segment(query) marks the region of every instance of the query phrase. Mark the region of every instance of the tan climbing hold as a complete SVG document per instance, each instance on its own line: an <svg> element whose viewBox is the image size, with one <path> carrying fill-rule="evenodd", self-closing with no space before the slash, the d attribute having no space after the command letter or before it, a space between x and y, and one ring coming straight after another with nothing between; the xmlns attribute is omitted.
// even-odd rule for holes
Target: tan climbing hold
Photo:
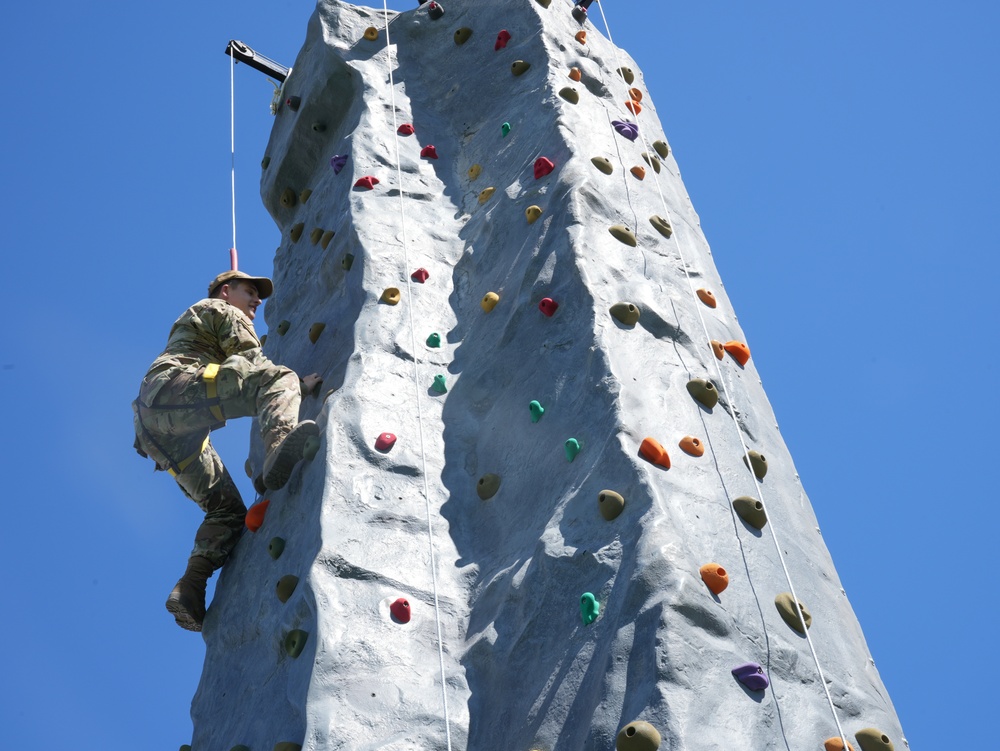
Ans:
<svg viewBox="0 0 1000 751"><path fill-rule="evenodd" d="M616 740L616 751L656 751L661 743L661 736L655 727L649 723L637 720L626 725L618 734Z"/></svg>
<svg viewBox="0 0 1000 751"><path fill-rule="evenodd" d="M717 307L717 302L713 293L705 288L700 288L696 290L696 294L700 300L707 306L713 309Z"/></svg>
<svg viewBox="0 0 1000 751"><path fill-rule="evenodd" d="M277 332L280 336L284 336L288 331L291 323L287 320L282 320L276 328Z"/></svg>
<svg viewBox="0 0 1000 751"><path fill-rule="evenodd" d="M301 751L302 748L300 744L292 742L279 742L273 747L272 751Z"/></svg>
<svg viewBox="0 0 1000 751"><path fill-rule="evenodd" d="M466 27L461 27L454 32L454 40L456 45L462 45L473 35L473 29Z"/></svg>
<svg viewBox="0 0 1000 751"><path fill-rule="evenodd" d="M299 201L304 204L307 202L312 193L312 189L305 189L300 192L299 197Z"/></svg>
<svg viewBox="0 0 1000 751"><path fill-rule="evenodd" d="M381 301L390 305L396 305L400 302L401 296L400 290L394 287L390 287L385 289L380 298Z"/></svg>
<svg viewBox="0 0 1000 751"><path fill-rule="evenodd" d="M631 174L640 180L643 180L645 176L645 169L639 165L635 165L630 170Z"/></svg>
<svg viewBox="0 0 1000 751"><path fill-rule="evenodd" d="M801 634L805 635L805 629L811 628L812 617L801 600L798 604L802 611L802 615L805 621L805 628L803 628L802 623L795 605L795 601L790 592L785 592L776 596L775 603L777 609L781 617L789 627Z"/></svg>
<svg viewBox="0 0 1000 751"><path fill-rule="evenodd" d="M653 148L662 159L666 159L669 155L669 149L668 145L665 141L661 140L655 140L652 145Z"/></svg>
<svg viewBox="0 0 1000 751"><path fill-rule="evenodd" d="M595 167L604 174L611 175L614 169L613 164L606 158L602 156L592 157L591 160Z"/></svg>
<svg viewBox="0 0 1000 751"><path fill-rule="evenodd" d="M478 200L479 204L485 204L495 192L495 187L490 187L486 188L479 193Z"/></svg>
<svg viewBox="0 0 1000 751"><path fill-rule="evenodd" d="M748 450L748 455L744 455L743 460L746 466L751 469L758 480L763 480L767 473L768 467L766 458L761 454L754 450Z"/></svg>
<svg viewBox="0 0 1000 751"><path fill-rule="evenodd" d="M538 205L531 205L524 211L529 225L532 224L542 215L543 211Z"/></svg>
<svg viewBox="0 0 1000 751"><path fill-rule="evenodd" d="M698 438L690 436L685 436L679 443L680 448L691 456L699 457L703 456L705 451L703 443Z"/></svg>
<svg viewBox="0 0 1000 751"><path fill-rule="evenodd" d="M280 200L281 205L287 208L295 206L297 202L297 197L295 192L291 188L287 188L281 193Z"/></svg>
<svg viewBox="0 0 1000 751"><path fill-rule="evenodd" d="M304 223L299 223L294 224L290 231L290 237L293 242L297 242L300 238L304 229Z"/></svg>
<svg viewBox="0 0 1000 751"><path fill-rule="evenodd" d="M669 239L672 235L673 231L671 225L664 219L658 215L652 215L649 220L653 228L663 236Z"/></svg>
<svg viewBox="0 0 1000 751"><path fill-rule="evenodd" d="M310 240L313 245L317 245L324 232L323 228L314 228L310 234Z"/></svg>
<svg viewBox="0 0 1000 751"><path fill-rule="evenodd" d="M575 87L564 87L559 92L559 96L565 100L573 104L579 104L579 94Z"/></svg>
<svg viewBox="0 0 1000 751"><path fill-rule="evenodd" d="M471 181L475 180L480 176L482 169L480 164L476 163L471 166L468 170L468 176Z"/></svg>
<svg viewBox="0 0 1000 751"><path fill-rule="evenodd" d="M640 309L635 305L629 302L619 302L610 307L610 311L613 317L624 325L635 325L639 320L641 313Z"/></svg>
<svg viewBox="0 0 1000 751"><path fill-rule="evenodd" d="M620 74L627 84L631 85L634 81L634 76L633 72L630 68L622 66L624 67L619 68L617 72Z"/></svg>
<svg viewBox="0 0 1000 751"><path fill-rule="evenodd" d="M320 239L320 243L321 247L325 250L328 248L329 244L335 235L335 231L329 230L324 232Z"/></svg>
<svg viewBox="0 0 1000 751"><path fill-rule="evenodd" d="M866 728L856 732L855 737L863 751L893 751L893 745L888 736L875 728Z"/></svg>
<svg viewBox="0 0 1000 751"><path fill-rule="evenodd" d="M374 26L370 26L365 29L363 36L365 40L372 41L378 41L378 30Z"/></svg>
<svg viewBox="0 0 1000 751"><path fill-rule="evenodd" d="M310 340L314 345L325 328L326 324L318 321L311 326L308 335Z"/></svg>
<svg viewBox="0 0 1000 751"><path fill-rule="evenodd" d="M498 491L501 483L501 479L498 475L491 473L486 473L477 481L477 493L482 500L487 500L493 497Z"/></svg>
<svg viewBox="0 0 1000 751"><path fill-rule="evenodd" d="M650 165L657 174L660 172L661 168L660 160L657 156L651 155L647 152L643 152L642 157L647 164Z"/></svg>
<svg viewBox="0 0 1000 751"><path fill-rule="evenodd" d="M522 60L517 60L512 63L511 68L512 74L515 76L519 76L526 72L530 67L530 63Z"/></svg>
<svg viewBox="0 0 1000 751"><path fill-rule="evenodd" d="M706 379L696 378L690 380L686 387L690 395L698 402L708 409L712 409L718 404L719 398L719 394L713 383Z"/></svg>
<svg viewBox="0 0 1000 751"><path fill-rule="evenodd" d="M276 593L278 598L282 603L286 603L293 593L298 583L298 577L291 575L285 575L277 582L276 589Z"/></svg>
<svg viewBox="0 0 1000 751"><path fill-rule="evenodd" d="M738 516L749 525L760 530L766 525L767 521L766 513L762 503L757 499L747 496L742 496L733 500L732 505Z"/></svg>
<svg viewBox="0 0 1000 751"><path fill-rule="evenodd" d="M574 35L575 40L581 44L586 44L587 34L585 30L580 30Z"/></svg>
<svg viewBox="0 0 1000 751"><path fill-rule="evenodd" d="M613 520L619 516L623 510L625 502L623 497L617 492L610 490L602 490L598 496L599 511L604 519L609 521Z"/></svg>
<svg viewBox="0 0 1000 751"><path fill-rule="evenodd" d="M484 296L480 303L482 308L486 312L491 312L496 306L500 299L498 294L491 291Z"/></svg>
<svg viewBox="0 0 1000 751"><path fill-rule="evenodd" d="M637 247L637 241L634 233L627 227L623 225L615 225L609 228L610 234L622 243L633 247Z"/></svg>
<svg viewBox="0 0 1000 751"><path fill-rule="evenodd" d="M844 740L838 736L836 737L832 737L824 741L824 751L844 751ZM854 751L854 747L849 742L847 747L850 751Z"/></svg>
<svg viewBox="0 0 1000 751"><path fill-rule="evenodd" d="M641 91L637 88L634 87L629 89L629 95L632 100L638 103L642 101L643 95Z"/></svg>
<svg viewBox="0 0 1000 751"><path fill-rule="evenodd" d="M551 1L552 0L536 0L537 3L544 8L549 8Z"/></svg>
<svg viewBox="0 0 1000 751"><path fill-rule="evenodd" d="M568 75L571 80L578 82L580 82L582 78L582 74L579 68L574 66L570 70Z"/></svg>

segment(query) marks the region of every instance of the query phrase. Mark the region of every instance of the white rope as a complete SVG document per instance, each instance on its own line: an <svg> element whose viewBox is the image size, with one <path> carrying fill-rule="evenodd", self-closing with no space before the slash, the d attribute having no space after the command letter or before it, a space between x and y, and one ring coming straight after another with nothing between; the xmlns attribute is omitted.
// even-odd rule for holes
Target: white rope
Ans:
<svg viewBox="0 0 1000 751"><path fill-rule="evenodd" d="M727 388L727 395L730 400L730 414L755 486L756 491L769 522L768 528L787 583L795 604L806 639L837 728L845 749L849 748L847 739L842 727L817 654L802 612L796 592L777 537L775 520L767 511L760 485L749 463L749 450L745 442L736 414L736 406L733 400L733 392ZM679 234L675 231L673 235L689 287L692 299L696 297L694 285L679 239ZM620 71L621 65L618 50L613 40L601 0L597 0L610 44L614 53L617 67ZM651 170L664 215L664 219L673 227L671 212L667 207L655 170ZM700 306L695 306L707 343L710 337L706 321ZM726 384L719 359L713 357L719 381ZM641 129L637 128L644 150L649 155L649 149Z"/></svg>
<svg viewBox="0 0 1000 751"><path fill-rule="evenodd" d="M438 591L437 566L433 529L433 516L431 508L422 414L419 373L419 361L413 316L413 306L412 281L409 273L408 246L399 142L399 136L397 123L388 11L386 0L382 0L385 19L386 47L392 114L397 176L399 191L399 210L403 251L403 273L406 283L411 349L414 359L414 399L417 409L419 444L422 466L423 488L425 504L438 648L440 676L447 751L452 748L441 620Z"/></svg>
<svg viewBox="0 0 1000 751"><path fill-rule="evenodd" d="M237 247L236 240L236 199L235 176L235 83L234 75L235 56L230 53L231 63L230 69L231 77L231 123L231 182L232 204L232 247L235 251ZM235 270L235 256L231 260L231 264Z"/></svg>

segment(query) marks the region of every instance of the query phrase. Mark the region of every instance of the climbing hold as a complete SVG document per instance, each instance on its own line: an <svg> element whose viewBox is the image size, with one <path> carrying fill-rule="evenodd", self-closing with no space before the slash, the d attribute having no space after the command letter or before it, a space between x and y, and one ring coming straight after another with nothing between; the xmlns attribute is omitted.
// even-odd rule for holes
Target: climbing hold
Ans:
<svg viewBox="0 0 1000 751"><path fill-rule="evenodd" d="M321 334L325 328L326 324L321 322L317 322L310 327L308 335L311 343L315 344Z"/></svg>
<svg viewBox="0 0 1000 751"><path fill-rule="evenodd" d="M535 1L544 8L549 8L551 1L552 0L537 0Z"/></svg>
<svg viewBox="0 0 1000 751"><path fill-rule="evenodd" d="M633 100L628 100L625 102L625 106L632 114L636 115L640 114L642 110L642 106L637 102Z"/></svg>
<svg viewBox="0 0 1000 751"><path fill-rule="evenodd" d="M597 619L600 607L594 595L586 591L581 597L580 604L581 616L584 624L589 625Z"/></svg>
<svg viewBox="0 0 1000 751"><path fill-rule="evenodd" d="M842 738L838 736L832 737L824 741L824 751L844 751L844 742ZM854 751L854 746L848 743L847 747L850 751Z"/></svg>
<svg viewBox="0 0 1000 751"><path fill-rule="evenodd" d="M276 329L279 335L284 336L287 332L290 326L290 322L286 320L282 320L278 325Z"/></svg>
<svg viewBox="0 0 1000 751"><path fill-rule="evenodd" d="M740 366L744 366L750 360L750 352L748 346L744 343L734 341L730 341L723 344L724 349L738 362Z"/></svg>
<svg viewBox="0 0 1000 751"><path fill-rule="evenodd" d="M719 394L713 383L706 379L695 378L689 381L687 385L687 390L694 399L708 409L712 409L718 404Z"/></svg>
<svg viewBox="0 0 1000 751"><path fill-rule="evenodd" d="M478 198L479 203L482 204L486 203L489 199L495 192L495 187L490 187L486 188L479 193Z"/></svg>
<svg viewBox="0 0 1000 751"><path fill-rule="evenodd" d="M421 149L420 153L420 157L424 158L433 159L438 159L438 155L436 151L436 146L429 144Z"/></svg>
<svg viewBox="0 0 1000 751"><path fill-rule="evenodd" d="M638 136L638 128L636 124L628 121L613 120L612 124L615 130L621 135L631 141L635 141Z"/></svg>
<svg viewBox="0 0 1000 751"><path fill-rule="evenodd" d="M785 592L776 596L775 603L777 609L781 617L789 627L801 634L805 635L805 630L811 626L812 620L811 615L801 601L798 604L802 611L802 615L805 621L805 627L804 629L795 604L795 600L789 592Z"/></svg>
<svg viewBox="0 0 1000 751"><path fill-rule="evenodd" d="M756 663L751 662L735 666L731 672L740 682L750 690L759 691L765 690L769 685L769 680L767 676L764 672L762 666Z"/></svg>
<svg viewBox="0 0 1000 751"><path fill-rule="evenodd" d="M267 339L267 334L263 334L259 339L262 348L265 344Z"/></svg>
<svg viewBox="0 0 1000 751"><path fill-rule="evenodd" d="M269 541L268 548L268 553L272 559L277 560L281 555L285 547L285 540L279 537L274 537Z"/></svg>
<svg viewBox="0 0 1000 751"><path fill-rule="evenodd" d="M335 174L339 174L345 165L348 158L347 153L342 155L336 155L330 159L330 164L333 169Z"/></svg>
<svg viewBox="0 0 1000 751"><path fill-rule="evenodd" d="M477 483L477 493L482 500L487 500L491 498L498 492L501 483L501 479L497 474L487 473L480 478Z"/></svg>
<svg viewBox="0 0 1000 751"><path fill-rule="evenodd" d="M295 223L292 228L290 232L290 237L293 242L297 242L300 238L304 228L304 223Z"/></svg>
<svg viewBox="0 0 1000 751"><path fill-rule="evenodd" d="M287 654L291 657L296 658L302 653L308 638L308 633L302 630L296 629L288 632L284 640L284 647Z"/></svg>
<svg viewBox="0 0 1000 751"><path fill-rule="evenodd" d="M282 206L289 208L297 204L297 197L294 191L290 188L286 188L282 193L279 200Z"/></svg>
<svg viewBox="0 0 1000 751"><path fill-rule="evenodd" d="M323 228L314 228L310 234L310 240L313 245L317 245L324 232Z"/></svg>
<svg viewBox="0 0 1000 751"><path fill-rule="evenodd" d="M516 60L511 66L511 71L514 76L519 76L526 72L526 71L530 69L530 63L522 60Z"/></svg>
<svg viewBox="0 0 1000 751"><path fill-rule="evenodd" d="M558 303L551 298L547 297L541 300L538 306L541 312L548 317L552 317L558 308Z"/></svg>
<svg viewBox="0 0 1000 751"><path fill-rule="evenodd" d="M312 461L318 453L321 443L318 436L309 436L306 440L303 446L302 453L303 458L307 461Z"/></svg>
<svg viewBox="0 0 1000 751"><path fill-rule="evenodd" d="M638 307L631 303L627 302L620 302L613 305L610 309L611 315L624 325L634 325L638 322L641 312Z"/></svg>
<svg viewBox="0 0 1000 751"><path fill-rule="evenodd" d="M296 111L299 109L301 102L301 98L298 96L291 96L286 99L285 103L292 111Z"/></svg>
<svg viewBox="0 0 1000 751"><path fill-rule="evenodd" d="M619 733L616 739L616 751L655 751L659 748L661 741L661 736L654 726L646 722L637 720L626 725Z"/></svg>
<svg viewBox="0 0 1000 751"><path fill-rule="evenodd" d="M605 520L609 521L613 520L619 516L623 510L624 506L624 499L619 493L609 490L602 490L598 496L599 509L601 514Z"/></svg>
<svg viewBox="0 0 1000 751"><path fill-rule="evenodd" d="M577 2L574 6L571 12L573 19L582 24L586 22L588 15L587 8Z"/></svg>
<svg viewBox="0 0 1000 751"><path fill-rule="evenodd" d="M376 41L378 38L378 30L373 26L369 26L364 32L363 36L365 40L372 41Z"/></svg>
<svg viewBox="0 0 1000 751"><path fill-rule="evenodd" d="M629 89L628 94L629 92L630 99L636 102L641 102L643 97L642 92L637 88L634 87Z"/></svg>
<svg viewBox="0 0 1000 751"><path fill-rule="evenodd" d="M400 302L401 294L398 288L390 287L384 290L380 298L380 301L390 305L396 305Z"/></svg>
<svg viewBox="0 0 1000 751"><path fill-rule="evenodd" d="M435 2L430 2L428 6L428 15L433 20L439 20L445 13L443 6Z"/></svg>
<svg viewBox="0 0 1000 751"><path fill-rule="evenodd" d="M230 749L230 751L252 751L249 747L243 744L238 744Z"/></svg>
<svg viewBox="0 0 1000 751"><path fill-rule="evenodd" d="M887 735L875 728L867 728L859 731L854 735L863 751L893 751L893 745Z"/></svg>
<svg viewBox="0 0 1000 751"><path fill-rule="evenodd" d="M645 169L639 165L635 165L630 170L631 174L640 180L643 180L645 176Z"/></svg>
<svg viewBox="0 0 1000 751"><path fill-rule="evenodd" d="M433 333L429 335L426 341L427 346L434 348L437 348L441 346L441 335L437 333Z"/></svg>
<svg viewBox="0 0 1000 751"><path fill-rule="evenodd" d="M511 38L510 34L505 28L498 33L495 43L495 51L506 47L507 43Z"/></svg>
<svg viewBox="0 0 1000 751"><path fill-rule="evenodd" d="M533 167L533 171L535 179L538 179L551 173L554 169L554 163L546 157L538 157L535 161Z"/></svg>
<svg viewBox="0 0 1000 751"><path fill-rule="evenodd" d="M299 195L299 201L304 204L305 204L312 193L312 190L307 188L301 191Z"/></svg>
<svg viewBox="0 0 1000 751"><path fill-rule="evenodd" d="M245 518L245 525L250 532L255 532L259 530L263 524L270 500L265 499L251 507L247 512Z"/></svg>
<svg viewBox="0 0 1000 751"><path fill-rule="evenodd" d="M545 410L543 406L536 400L532 400L529 404L529 409L531 416L531 420L534 424L538 422L544 414Z"/></svg>
<svg viewBox="0 0 1000 751"><path fill-rule="evenodd" d="M279 742L273 747L272 751L301 751L302 747L301 744L296 743L292 742Z"/></svg>
<svg viewBox="0 0 1000 751"><path fill-rule="evenodd" d="M411 278L415 281L420 283L424 283L429 277L429 273L426 269L422 268L418 268L411 274Z"/></svg>
<svg viewBox="0 0 1000 751"><path fill-rule="evenodd" d="M403 136L408 136L412 135L415 131L414 126L410 123L402 123L397 129L397 133Z"/></svg>
<svg viewBox="0 0 1000 751"><path fill-rule="evenodd" d="M261 164L262 169L266 169L269 165L271 160L270 156L265 155L262 159Z"/></svg>
<svg viewBox="0 0 1000 751"><path fill-rule="evenodd" d="M630 68L626 67L621 67L616 71L620 74L627 84L631 85L634 81L634 76L633 72Z"/></svg>
<svg viewBox="0 0 1000 751"><path fill-rule="evenodd" d="M657 174L661 171L661 166L659 158L654 155L651 155L647 152L643 152L642 157L653 169Z"/></svg>
<svg viewBox="0 0 1000 751"><path fill-rule="evenodd" d="M325 250L328 248L329 244L335 235L335 232L331 230L326 230L321 237L320 242L321 247Z"/></svg>
<svg viewBox="0 0 1000 751"><path fill-rule="evenodd" d="M745 522L751 526L759 530L763 528L767 522L766 514L763 505L760 501L748 496L742 496L733 500L732 505L738 516Z"/></svg>
<svg viewBox="0 0 1000 751"><path fill-rule="evenodd" d="M669 239L672 235L673 230L670 224L663 218L657 215L652 215L649 220L651 224L660 234Z"/></svg>
<svg viewBox="0 0 1000 751"><path fill-rule="evenodd" d="M752 470L758 480L763 480L767 472L768 467L766 458L755 450L748 450L749 461L746 455L743 458L745 465Z"/></svg>
<svg viewBox="0 0 1000 751"><path fill-rule="evenodd" d="M729 581L728 574L723 567L716 563L707 563L700 567L700 573L701 577L708 588L713 594L718 595L728 587Z"/></svg>
<svg viewBox="0 0 1000 751"><path fill-rule="evenodd" d="M509 122L504 122L501 126L502 137L506 137L509 133L511 129Z"/></svg>
<svg viewBox="0 0 1000 751"><path fill-rule="evenodd" d="M249 456L245 461L244 467L245 473L248 478L253 479L253 468Z"/></svg>
<svg viewBox="0 0 1000 751"><path fill-rule="evenodd" d="M573 461L579 453L581 449L581 444L576 438L568 438L564 445L566 457L569 462Z"/></svg>
<svg viewBox="0 0 1000 751"><path fill-rule="evenodd" d="M575 40L581 44L586 44L587 35L585 30L579 30L574 36Z"/></svg>
<svg viewBox="0 0 1000 751"><path fill-rule="evenodd" d="M525 210L525 214L528 224L532 224L542 215L543 211L538 205L531 205Z"/></svg>
<svg viewBox="0 0 1000 751"><path fill-rule="evenodd" d="M670 460L666 449L657 441L650 437L645 437L642 442L639 451L642 456L652 463L662 466L668 470L670 467Z"/></svg>
<svg viewBox="0 0 1000 751"><path fill-rule="evenodd" d="M652 146L662 159L666 159L669 154L669 147L665 141L662 140L658 140L653 142Z"/></svg>
<svg viewBox="0 0 1000 751"><path fill-rule="evenodd" d="M461 27L454 32L454 38L455 44L460 45L464 44L472 36L473 30L467 27Z"/></svg>
<svg viewBox="0 0 1000 751"><path fill-rule="evenodd" d="M354 185L355 188L361 188L371 190L380 182L375 176L363 176L356 181Z"/></svg>
<svg viewBox="0 0 1000 751"><path fill-rule="evenodd" d="M710 340L710 345L715 355L718 360L722 360L724 356L725 352L724 348L721 342L714 340Z"/></svg>
<svg viewBox="0 0 1000 751"><path fill-rule="evenodd" d="M605 174L609 175L613 173L614 168L612 163L607 158L600 156L592 157L591 161L598 170Z"/></svg>
<svg viewBox="0 0 1000 751"><path fill-rule="evenodd" d="M474 164L469 168L468 173L469 179L473 181L477 179L480 176L482 168L479 164Z"/></svg>
<svg viewBox="0 0 1000 751"><path fill-rule="evenodd" d="M684 436L679 443L679 447L688 454L695 457L699 457L703 456L705 451L703 443L698 438L690 436Z"/></svg>
<svg viewBox="0 0 1000 751"><path fill-rule="evenodd" d="M383 432L377 438L375 444L375 448L381 452L388 452L394 445L397 439L395 435L388 432Z"/></svg>
<svg viewBox="0 0 1000 751"><path fill-rule="evenodd" d="M700 300L707 306L714 309L717 305L717 302L713 293L705 288L700 288L696 290L696 294Z"/></svg>
<svg viewBox="0 0 1000 751"><path fill-rule="evenodd" d="M390 612L393 618L399 622L404 624L409 622L411 618L411 611L409 602L405 598L401 597L389 605Z"/></svg>
<svg viewBox="0 0 1000 751"><path fill-rule="evenodd" d="M440 374L434 376L433 382L431 387L436 393L447 393L446 379L444 375Z"/></svg>
<svg viewBox="0 0 1000 751"><path fill-rule="evenodd" d="M493 310L499 301L499 295L494 292L488 292L481 301L481 306L484 311L489 312Z"/></svg>
<svg viewBox="0 0 1000 751"><path fill-rule="evenodd" d="M559 92L559 96L560 96L567 101L573 104L579 104L579 93L575 87L564 87Z"/></svg>
<svg viewBox="0 0 1000 751"><path fill-rule="evenodd" d="M294 591L298 583L298 577L290 574L279 579L276 586L276 593L278 598L282 603L286 603Z"/></svg>
<svg viewBox="0 0 1000 751"><path fill-rule="evenodd" d="M574 66L570 70L568 75L571 80L578 82L580 82L582 78L581 72L579 68Z"/></svg>
<svg viewBox="0 0 1000 751"><path fill-rule="evenodd" d="M342 258L341 263L342 267L346 270L349 271L352 267L354 259L354 255L349 253Z"/></svg>
<svg viewBox="0 0 1000 751"><path fill-rule="evenodd" d="M610 234L622 243L633 247L637 247L637 241L633 232L627 227L623 225L615 225L609 228Z"/></svg>
<svg viewBox="0 0 1000 751"><path fill-rule="evenodd" d="M326 128L326 124L324 122L318 121L313 123L312 123L311 127L313 131L318 132L325 132Z"/></svg>

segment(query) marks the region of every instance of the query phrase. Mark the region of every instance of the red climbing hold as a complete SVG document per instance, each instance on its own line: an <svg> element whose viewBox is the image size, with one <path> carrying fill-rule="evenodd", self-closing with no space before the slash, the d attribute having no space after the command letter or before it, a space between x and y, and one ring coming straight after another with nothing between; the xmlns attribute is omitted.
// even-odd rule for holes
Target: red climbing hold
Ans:
<svg viewBox="0 0 1000 751"><path fill-rule="evenodd" d="M421 158L437 159L438 157L435 146L430 144L421 149L420 154Z"/></svg>
<svg viewBox="0 0 1000 751"><path fill-rule="evenodd" d="M389 451L392 448L396 441L396 437L393 433L385 432L378 436L375 443L375 448L380 451L385 452Z"/></svg>
<svg viewBox="0 0 1000 751"><path fill-rule="evenodd" d="M270 501L266 499L251 507L247 512L245 518L245 525L251 532L255 532L259 530L263 524L266 512Z"/></svg>
<svg viewBox="0 0 1000 751"><path fill-rule="evenodd" d="M390 612L395 619L402 623L408 623L411 617L410 606L408 602L405 598L400 597L390 605Z"/></svg>
<svg viewBox="0 0 1000 751"><path fill-rule="evenodd" d="M506 47L507 43L511 38L510 33L505 29L499 32L494 47L495 51Z"/></svg>
<svg viewBox="0 0 1000 751"><path fill-rule="evenodd" d="M372 176L364 176L357 180L354 185L355 188L373 189L376 184L380 183L378 179Z"/></svg>
<svg viewBox="0 0 1000 751"><path fill-rule="evenodd" d="M411 274L411 278L415 281L420 283L424 283L429 277L429 273L426 269L422 268L418 268Z"/></svg>
<svg viewBox="0 0 1000 751"><path fill-rule="evenodd" d="M738 362L740 366L744 366L750 360L750 352L748 346L744 343L733 341L724 343L723 348Z"/></svg>
<svg viewBox="0 0 1000 751"><path fill-rule="evenodd" d="M404 123L398 127L397 132L401 135L407 136L412 135L415 131L414 126L409 123Z"/></svg>
<svg viewBox="0 0 1000 751"><path fill-rule="evenodd" d="M556 311L558 307L558 303L548 297L541 299L538 307L542 313L548 317L551 317Z"/></svg>
<svg viewBox="0 0 1000 751"><path fill-rule="evenodd" d="M545 157L538 157L534 163L534 175L535 179L539 179L544 176L549 174L553 171L555 166L552 161Z"/></svg>

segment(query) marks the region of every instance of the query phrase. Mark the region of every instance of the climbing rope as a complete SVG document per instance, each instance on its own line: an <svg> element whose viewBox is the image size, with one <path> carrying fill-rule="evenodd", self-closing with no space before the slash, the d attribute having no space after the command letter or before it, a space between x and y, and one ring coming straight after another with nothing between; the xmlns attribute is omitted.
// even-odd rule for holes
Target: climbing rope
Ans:
<svg viewBox="0 0 1000 751"><path fill-rule="evenodd" d="M431 508L422 414L419 373L420 358L418 357L413 312L412 281L409 272L407 225L405 211L403 183L396 109L388 10L386 0L383 0L386 40L386 52L394 138L397 179L399 188L399 211L403 252L403 275L406 281L408 318L411 350L413 354L413 374L414 396L417 412L419 447L422 467L423 487L427 525L430 563L438 648L440 676L447 751L452 749L442 630L438 590L437 565L433 529L433 516Z"/></svg>
<svg viewBox="0 0 1000 751"><path fill-rule="evenodd" d="M234 76L235 56L231 54L230 58L231 110L230 114L231 146L231 184L232 206L232 245L230 251L231 270L238 270L236 235L236 210L235 165L235 80Z"/></svg>
<svg viewBox="0 0 1000 751"><path fill-rule="evenodd" d="M765 514L770 524L767 525L783 572L791 594L816 668L834 720L845 749L850 748L842 726L814 645L805 624L805 619L777 536L775 520L767 511L761 487L755 473L750 471L758 498L764 508ZM729 411L749 469L749 450L742 433L736 413L736 406L732 399L733 392L727 388L731 407ZM673 236L681 263L688 283L692 298L696 296L694 284L679 238L679 234L675 232ZM597 0L606 32L614 54L617 68L621 71L621 65L618 49L614 42L601 0ZM655 170L651 170L664 215L664 219L673 227L672 214L668 208ZM695 307L707 342L711 339L705 318L700 306ZM720 362L716 357L715 362L716 372L720 382L728 385L723 375ZM645 152L649 155L649 149L641 129L637 130ZM723 480L723 485L728 497L729 491Z"/></svg>

